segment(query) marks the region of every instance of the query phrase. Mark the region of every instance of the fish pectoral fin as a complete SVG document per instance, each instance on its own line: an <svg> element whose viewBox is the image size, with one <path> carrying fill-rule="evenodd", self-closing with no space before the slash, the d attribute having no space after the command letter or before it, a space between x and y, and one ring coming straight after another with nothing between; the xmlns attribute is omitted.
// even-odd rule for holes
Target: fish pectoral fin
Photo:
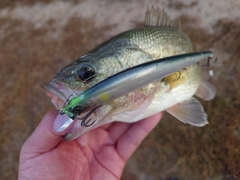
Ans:
<svg viewBox="0 0 240 180"><path fill-rule="evenodd" d="M216 90L214 86L210 83L206 81L202 81L204 80L201 81L196 93L194 94L197 96L205 100L210 100L214 98L216 93Z"/></svg>
<svg viewBox="0 0 240 180"><path fill-rule="evenodd" d="M205 125L208 124L207 117L206 113L205 113L203 108L199 101L192 97L192 98L183 102L177 104L166 110L167 112L175 117L184 123L185 123L200 127Z"/></svg>

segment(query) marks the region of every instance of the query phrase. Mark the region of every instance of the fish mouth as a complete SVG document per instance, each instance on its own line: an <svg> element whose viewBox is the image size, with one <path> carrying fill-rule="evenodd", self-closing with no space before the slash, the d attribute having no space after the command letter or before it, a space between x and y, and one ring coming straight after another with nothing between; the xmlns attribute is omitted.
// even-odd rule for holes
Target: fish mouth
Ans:
<svg viewBox="0 0 240 180"><path fill-rule="evenodd" d="M46 83L41 86L46 90L47 90L47 94L51 99L53 101L51 101L54 105L56 109L60 110L64 103L67 99L67 96L61 91L52 85L50 84L46 84Z"/></svg>
<svg viewBox="0 0 240 180"><path fill-rule="evenodd" d="M47 90L47 94L51 99L52 104L54 105L57 110L61 110L64 105L65 105L67 101L83 92L82 90L73 90L68 87L64 84L56 80L52 80L49 84L46 83L41 86L46 90ZM62 131L66 132L64 136L63 134L63 139L69 141L76 139L78 137L85 132L86 127L85 127L81 125L82 121L80 120L73 120L65 114L63 115L59 113L55 120L53 129L57 132L62 132ZM97 117L93 114L89 116L89 119L94 119L91 121L95 121L93 120ZM82 118L83 117L89 112L86 112L81 114Z"/></svg>
<svg viewBox="0 0 240 180"><path fill-rule="evenodd" d="M53 103L56 109L60 110L63 106L64 104L71 96L74 97L78 95L84 91L78 90L72 90L72 89L68 87L64 84L56 80L52 80L49 84L46 83L41 86L46 90L47 90L47 95L52 99L52 103Z"/></svg>

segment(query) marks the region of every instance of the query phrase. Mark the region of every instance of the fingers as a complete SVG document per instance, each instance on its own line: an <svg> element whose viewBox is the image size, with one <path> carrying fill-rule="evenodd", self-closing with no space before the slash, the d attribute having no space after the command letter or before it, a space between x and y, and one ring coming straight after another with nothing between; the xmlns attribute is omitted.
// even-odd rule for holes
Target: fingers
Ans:
<svg viewBox="0 0 240 180"><path fill-rule="evenodd" d="M112 144L115 144L118 139L133 125L133 123L127 123L119 122L115 122L112 126L109 131L109 136L110 136L112 140Z"/></svg>
<svg viewBox="0 0 240 180"><path fill-rule="evenodd" d="M54 133L53 128L53 124L56 117L58 113L57 111L53 111L53 112L48 113L43 119L32 134L27 140L24 144L21 150L21 153L23 153L30 158L36 156L40 154L48 151L55 147L61 140L62 139L61 136L58 135Z"/></svg>
<svg viewBox="0 0 240 180"><path fill-rule="evenodd" d="M117 146L117 150L119 154L125 162L126 162L142 141L157 124L162 116L162 115L163 114L159 113L155 115L140 121L136 123L130 128L125 132L119 140Z"/></svg>

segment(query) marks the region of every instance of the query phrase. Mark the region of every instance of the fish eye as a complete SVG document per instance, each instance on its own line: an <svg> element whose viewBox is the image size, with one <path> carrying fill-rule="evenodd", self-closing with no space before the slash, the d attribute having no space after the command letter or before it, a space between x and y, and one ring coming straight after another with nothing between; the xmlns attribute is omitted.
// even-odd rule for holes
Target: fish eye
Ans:
<svg viewBox="0 0 240 180"><path fill-rule="evenodd" d="M81 66L77 71L77 74L79 78L83 81L89 81L94 77L95 73L95 72L94 68L89 65L83 65L85 66Z"/></svg>

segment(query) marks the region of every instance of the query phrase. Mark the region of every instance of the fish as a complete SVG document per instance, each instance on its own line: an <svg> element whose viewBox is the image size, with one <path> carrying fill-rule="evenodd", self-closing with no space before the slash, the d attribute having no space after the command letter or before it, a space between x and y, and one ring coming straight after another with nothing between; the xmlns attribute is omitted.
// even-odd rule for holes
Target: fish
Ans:
<svg viewBox="0 0 240 180"><path fill-rule="evenodd" d="M62 69L50 83L43 85L51 99L56 109L60 110L74 98L104 80L118 73L143 63L150 62L159 59L182 54L193 53L192 43L189 38L182 32L179 20L172 20L164 10L152 7L153 8L146 8L144 26L140 28L131 30L121 33L106 41ZM216 93L215 87L208 82L201 79L201 67L198 63L194 63L163 78L108 102L94 110L90 115L86 111L80 115L84 116L89 115L89 119L95 119L95 123L90 126L82 126L81 121L73 121L67 118L65 122L58 122L61 118L54 120L59 123L64 125L57 130L61 130L63 126L71 126L64 138L65 140L70 141L99 126L117 121L131 123L136 122L159 112L166 111L184 123L200 127L204 126L208 123L206 114L200 102L193 96L195 95L205 100L209 100L213 99Z"/></svg>
<svg viewBox="0 0 240 180"><path fill-rule="evenodd" d="M70 118L74 120L77 116L93 107L94 111L90 111L87 116L94 112L96 106L99 107L106 103L129 93L133 91L141 88L157 80L163 79L165 77L190 65L198 62L207 58L208 62L212 57L212 52L208 51L204 51L202 52L190 53L173 56L151 61L132 67L113 75L102 81L93 86L79 95L75 97L65 106L61 109L60 114L67 114ZM87 118L76 118L85 121ZM85 123L82 123L83 126L90 126Z"/></svg>

